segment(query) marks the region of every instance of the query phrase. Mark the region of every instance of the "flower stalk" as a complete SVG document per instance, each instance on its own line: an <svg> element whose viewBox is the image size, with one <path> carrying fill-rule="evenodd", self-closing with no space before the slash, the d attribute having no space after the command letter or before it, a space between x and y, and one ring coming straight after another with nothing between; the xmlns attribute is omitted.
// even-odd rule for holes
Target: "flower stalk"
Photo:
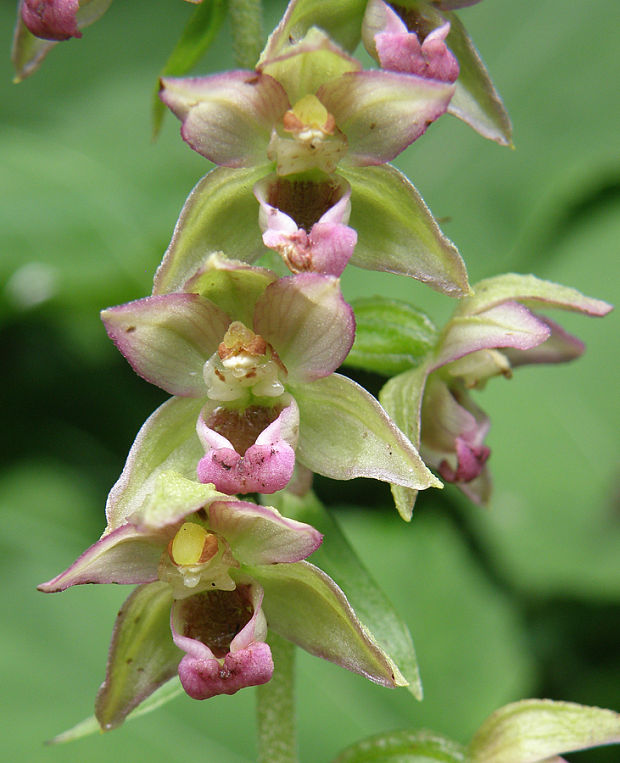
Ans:
<svg viewBox="0 0 620 763"><path fill-rule="evenodd" d="M259 57L264 44L264 34L262 0L229 0L229 8L233 40L233 50L236 64L243 68L250 68L254 66Z"/></svg>

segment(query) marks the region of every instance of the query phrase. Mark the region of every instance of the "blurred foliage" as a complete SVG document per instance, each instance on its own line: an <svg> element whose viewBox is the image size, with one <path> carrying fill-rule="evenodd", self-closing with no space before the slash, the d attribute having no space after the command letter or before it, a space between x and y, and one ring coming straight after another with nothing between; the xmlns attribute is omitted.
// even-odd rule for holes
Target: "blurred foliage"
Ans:
<svg viewBox="0 0 620 763"><path fill-rule="evenodd" d="M89 714L104 665L114 614L128 592L114 587L87 587L44 598L33 587L69 564L104 529L103 504L141 422L166 395L135 377L107 339L98 318L99 308L149 294L151 280L187 193L210 166L179 140L177 120L167 117L158 143L150 143L150 99L156 76L194 9L176 0L151 0L147 17L141 4L118 3L79 40L58 45L35 76L14 87L7 54L3 63L0 165L0 344L3 362L3 430L0 493L5 622L1 636L5 700L3 746L7 759L37 761L179 760L197 756L229 763L254 760L253 690L199 704L184 697L114 733L46 750L41 743ZM390 728L426 726L463 742L497 706L529 695L613 707L620 706L620 520L618 472L618 315L600 321L562 315L563 324L587 342L589 352L572 366L520 369L512 381L495 380L476 398L492 417L491 444L495 492L489 512L465 503L452 489L420 497L410 526L398 519L383 484L317 482L317 492L336 509L353 546L411 627L421 667L426 699L416 704L406 691L388 691L307 655L299 655L299 729L304 761L324 761L358 738ZM579 0L544 0L528 4L497 0L462 10L461 16L481 51L514 121L516 152L486 142L457 120L446 116L399 158L398 165L410 176L466 260L472 281L510 269L552 279L613 302L618 279L620 176L617 136L620 106L614 92L620 69L608 0L591 0L585 13ZM347 298L381 294L411 300L440 324L454 305L414 281L350 268L343 279ZM198 69L212 71L233 66L227 25ZM617 760L617 748L569 756L575 762ZM15 2L2 2L0 12L8 51ZM269 21L275 22L285 3L268 2ZM377 391L381 378L356 376Z"/></svg>

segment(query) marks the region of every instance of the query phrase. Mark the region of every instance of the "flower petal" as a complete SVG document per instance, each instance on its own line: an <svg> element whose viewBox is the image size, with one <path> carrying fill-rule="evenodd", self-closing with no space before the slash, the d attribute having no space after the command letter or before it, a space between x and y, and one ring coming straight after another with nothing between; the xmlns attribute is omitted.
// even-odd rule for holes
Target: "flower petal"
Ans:
<svg viewBox="0 0 620 763"><path fill-rule="evenodd" d="M181 136L192 148L216 164L236 168L247 167L264 163L272 128L281 118L290 105L285 92L281 85L270 76L252 71L238 71L204 77L188 78L162 78L160 96L162 100L182 122Z"/></svg>
<svg viewBox="0 0 620 763"><path fill-rule="evenodd" d="M418 489L442 486L427 468L412 444L390 418L374 397L350 379L335 374L310 384L295 387L293 392L299 406L301 422L298 456L302 463L313 471L334 479L351 479L357 477L367 477Z"/></svg>
<svg viewBox="0 0 620 763"><path fill-rule="evenodd" d="M459 76L456 82L456 90L448 108L448 112L458 117L471 126L484 137L495 141L501 145L508 146L512 145L512 126L502 101L494 86L483 62L470 37L456 14L447 11L444 16L450 23L450 32L447 38L447 44L458 60L460 68Z"/></svg>
<svg viewBox="0 0 620 763"><path fill-rule="evenodd" d="M213 502L208 511L210 529L224 536L229 544L234 557L243 564L260 565L296 562L306 558L318 548L322 541L322 535L310 525L281 516L274 508L241 501Z"/></svg>
<svg viewBox="0 0 620 763"><path fill-rule="evenodd" d="M516 302L503 302L487 310L470 315L457 315L449 322L446 333L440 341L438 352L432 368L437 368L470 353L483 349L511 347L520 350L527 350L542 344L552 333L546 323L534 316L527 308Z"/></svg>
<svg viewBox="0 0 620 763"><path fill-rule="evenodd" d="M454 85L411 75L382 71L364 71L345 74L324 84L317 92L317 97L334 117L338 127L346 135L349 150L344 161L356 165L377 165L390 161L424 133L429 124L445 113L454 91Z"/></svg>
<svg viewBox="0 0 620 763"><path fill-rule="evenodd" d="M92 583L138 584L151 582L157 580L158 564L166 542L163 536L154 532L146 533L131 525L125 525L104 536L83 553L70 567L51 580L38 586L38 590L48 593L62 591L73 585Z"/></svg>
<svg viewBox="0 0 620 763"><path fill-rule="evenodd" d="M342 297L339 280L335 277L312 273L305 273L280 279L269 286L256 304L254 330L270 342L286 367L289 381L312 381L331 374L344 360L353 342L355 326L352 310Z"/></svg>
<svg viewBox="0 0 620 763"><path fill-rule="evenodd" d="M260 433L253 444L243 453L237 452L230 441L214 430L208 427L202 415L197 422L197 434L206 450L206 454L199 462L197 468L199 480L204 483L213 483L217 489L229 494L258 492L268 494L273 493L286 487L292 476L295 463L295 447L297 442L299 425L299 411L294 400L281 411L277 418Z"/></svg>
<svg viewBox="0 0 620 763"><path fill-rule="evenodd" d="M240 226L239 221L253 219L256 214L256 202L252 194L252 187L257 180L272 171L270 165L234 170L217 167L200 180L187 198L175 227L171 241L155 276L153 294L162 294L183 290L186 283L205 262L212 253L224 250L234 252L236 257L246 262L253 262L265 251L258 226L246 224Z"/></svg>
<svg viewBox="0 0 620 763"><path fill-rule="evenodd" d="M357 618L343 593L330 577L312 564L303 561L292 564L278 564L243 568L262 585L265 591L264 611L271 629L281 636L295 643L313 655L326 659L382 685L392 687L406 685L406 682L394 664L381 649Z"/></svg>
<svg viewBox="0 0 620 763"><path fill-rule="evenodd" d="M131 448L122 473L109 494L106 509L109 530L116 529L143 510L145 504L156 491L155 487L159 476L163 472L172 470L188 478L195 477L196 464L204 452L194 430L204 400L173 398L162 405L149 417L140 430Z"/></svg>
<svg viewBox="0 0 620 763"><path fill-rule="evenodd" d="M352 207L350 225L358 232L358 242L350 262L359 267L409 276L429 285L437 291L455 297L463 296L469 292L466 267L455 246L440 230L433 216L416 190L406 177L391 166L342 169L341 174L348 179L352 187Z"/></svg>
<svg viewBox="0 0 620 763"><path fill-rule="evenodd" d="M557 754L585 749L602 745L620 743L620 715L610 710L564 702L555 702L548 700L529 699L507 705L496 711L485 720L472 739L469 748L472 763L536 763Z"/></svg>
<svg viewBox="0 0 620 763"><path fill-rule="evenodd" d="M461 302L457 309L458 314L471 315L479 313L508 301L517 301L528 306L559 308L592 316L600 317L605 315L613 309L609 303L583 295L578 290L538 278L532 275L509 273L487 279L476 284L474 293Z"/></svg>
<svg viewBox="0 0 620 763"><path fill-rule="evenodd" d="M95 706L95 713L103 731L107 731L119 726L133 709L160 686L175 675L182 654L172 641L169 628L169 613L173 594L167 584L157 582L141 586L128 598L118 614L113 633L105 679L98 693Z"/></svg>
<svg viewBox="0 0 620 763"><path fill-rule="evenodd" d="M21 15L26 27L36 36L45 39L59 41L66 40L72 37L80 38L82 34L77 27L76 14L79 8L79 0L24 0L21 4Z"/></svg>
<svg viewBox="0 0 620 763"><path fill-rule="evenodd" d="M549 338L544 342L536 347L523 351L507 349L502 353L508 358L511 367L529 364L548 363L561 363L573 360L581 356L585 350L585 345L578 338L567 332L560 326L546 317L537 314L536 317L547 325L551 332Z"/></svg>

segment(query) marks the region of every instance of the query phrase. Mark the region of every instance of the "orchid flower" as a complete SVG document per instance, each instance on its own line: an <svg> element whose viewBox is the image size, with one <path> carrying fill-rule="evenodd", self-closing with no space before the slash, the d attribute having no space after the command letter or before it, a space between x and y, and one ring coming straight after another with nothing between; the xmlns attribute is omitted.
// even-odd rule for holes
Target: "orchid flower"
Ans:
<svg viewBox="0 0 620 763"><path fill-rule="evenodd" d="M367 51L385 70L425 77L455 84L456 89L447 110L464 121L485 137L504 145L511 145L512 128L503 104L475 47L454 9L476 4L479 0L402 0L397 3L388 3L383 0L369 0L362 27L362 37Z"/></svg>
<svg viewBox="0 0 620 763"><path fill-rule="evenodd" d="M181 135L192 148L221 167L206 178L199 193L204 194L225 175L234 184L234 175L223 168L236 169L244 179L234 195L245 194L251 177L259 204L263 245L278 251L293 272L314 271L339 276L348 261L359 266L409 275L455 297L468 292L466 269L457 251L442 234L414 188L394 169L384 165L425 132L427 126L445 112L454 89L452 84L394 72L361 70L361 64L338 47L323 31L312 27L301 40L273 58L263 57L254 71L237 71L196 78L163 78L160 96L182 122ZM258 254L250 250L241 258L251 262Z"/></svg>
<svg viewBox="0 0 620 763"><path fill-rule="evenodd" d="M121 724L129 712L177 672L185 691L194 699L205 699L269 681L273 672L271 653L265 641L268 627L311 652L388 686L407 684L396 667L362 626L339 588L327 575L304 559L321 545L322 535L309 525L283 517L274 508L231 499L215 491L212 485L201 485L171 471L160 474L152 492L133 502L131 514L109 512L107 528L101 539L83 553L69 568L38 588L44 592L58 592L74 585L89 583L139 584L121 609L115 625L105 680L96 699L96 716L105 731Z"/></svg>
<svg viewBox="0 0 620 763"><path fill-rule="evenodd" d="M383 388L380 398L386 408L420 450L425 462L437 471L444 480L452 482L475 503L485 503L490 499L491 483L487 463L491 450L483 443L489 427L489 420L470 398L469 389L483 387L487 380L498 374L510 378L515 367L531 363L559 363L578 358L584 350L583 344L552 321L532 311L530 306L555 307L594 316L604 316L612 307L605 302L583 296L578 291L530 276L507 274L482 281L476 286L474 295L462 301L443 331L435 348L418 367L394 377ZM398 509L411 515L416 492L391 486Z"/></svg>
<svg viewBox="0 0 620 763"><path fill-rule="evenodd" d="M188 476L196 473L202 482L212 482L225 493L272 493L285 487L292 477L295 459L314 472L337 479L366 476L418 489L440 485L420 460L420 456L373 397L355 383L333 372L345 358L353 341L354 321L351 309L342 298L337 278L310 273L279 279L270 271L228 261L216 255L186 283L186 292L144 298L103 312L102 316L109 335L139 375L175 395L148 420L135 441L121 482L133 480L137 462L148 461L153 472L172 459L177 469ZM152 456L159 440L163 449L160 463Z"/></svg>

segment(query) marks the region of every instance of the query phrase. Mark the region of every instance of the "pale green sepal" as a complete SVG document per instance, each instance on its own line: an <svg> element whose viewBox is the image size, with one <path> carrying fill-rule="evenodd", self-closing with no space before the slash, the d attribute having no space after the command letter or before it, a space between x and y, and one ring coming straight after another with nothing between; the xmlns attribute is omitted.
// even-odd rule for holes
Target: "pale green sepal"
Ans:
<svg viewBox="0 0 620 763"><path fill-rule="evenodd" d="M40 39L32 34L25 25L18 11L13 39L11 55L11 60L16 73L13 81L16 85L32 74L37 70L48 53L57 43L57 41Z"/></svg>
<svg viewBox="0 0 620 763"><path fill-rule="evenodd" d="M456 84L456 90L448 108L449 112L463 120L483 136L505 146L512 146L512 125L501 98L494 87L489 75L471 39L457 15L451 12L444 12L444 16L450 21L450 31L445 42L459 61L460 72Z"/></svg>
<svg viewBox="0 0 620 763"><path fill-rule="evenodd" d="M265 268L252 267L238 260L227 259L221 252L210 255L205 264L184 286L185 291L197 293L213 302L234 320L239 320L247 326L252 326L255 303L270 283L277 279L276 273Z"/></svg>
<svg viewBox="0 0 620 763"><path fill-rule="evenodd" d="M226 6L223 0L202 0L191 16L160 74L160 77L171 76L179 76L188 72L199 60L207 50L215 38L226 15ZM157 137L160 131L166 109L159 96L160 83L158 78L154 91L152 101L153 139Z"/></svg>
<svg viewBox="0 0 620 763"><path fill-rule="evenodd" d="M527 306L558 308L594 316L603 316L611 310L612 306L604 301L588 297L575 289L529 275L508 273L486 279L476 284L474 293L459 303L456 314L461 315L473 315L487 310L507 301L516 301Z"/></svg>
<svg viewBox="0 0 620 763"><path fill-rule="evenodd" d="M391 378L379 393L379 400L396 424L409 438L416 448L419 448L420 438L420 415L422 398L430 366L426 364ZM403 519L410 522L418 491L414 489L392 484L391 489L397 510Z"/></svg>
<svg viewBox="0 0 620 763"><path fill-rule="evenodd" d="M131 516L141 511L152 494L159 475L170 469L190 479L195 477L198 460L205 454L196 432L196 422L205 399L193 399L173 397L157 409L142 426L130 450L123 472L109 494L106 509L109 531L121 526Z"/></svg>
<svg viewBox="0 0 620 763"><path fill-rule="evenodd" d="M126 716L125 722L129 722L158 708L180 695L184 693L178 677L167 682L154 692ZM86 737L96 733L101 733L101 728L95 716L92 715L74 726L70 729L56 736L46 743L50 745L62 744Z"/></svg>
<svg viewBox="0 0 620 763"><path fill-rule="evenodd" d="M291 386L291 390L298 404L300 412L300 435L297 453L300 461L311 470L333 479L351 479L355 477L367 477L418 489L443 486L441 482L429 471L412 444L390 418L375 398L359 385L344 376L334 374L309 384Z"/></svg>
<svg viewBox="0 0 620 763"><path fill-rule="evenodd" d="M382 685L389 687L405 686L407 682L397 667L380 648L364 625L360 623L344 594L329 576L317 567L305 561L293 563L253 566L242 566L240 571L230 570L233 576L248 574L263 587L265 594L262 608L265 614L269 628L314 655L335 663Z"/></svg>
<svg viewBox="0 0 620 763"><path fill-rule="evenodd" d="M360 298L352 301L356 322L356 331L354 343L344 364L389 376L393 376L419 365L423 357L432 350L437 340L437 329L426 315L404 301L375 296L370 298Z"/></svg>
<svg viewBox="0 0 620 763"><path fill-rule="evenodd" d="M537 763L558 754L604 745L620 743L620 715L610 710L564 702L555 702L550 700L530 699L508 705L499 709L486 719L475 734L469 746L471 763Z"/></svg>
<svg viewBox="0 0 620 763"><path fill-rule="evenodd" d="M284 16L270 37L260 59L259 64L266 60L283 54L293 45L301 41L312 26L320 27L336 42L351 53L355 50L361 39L361 26L367 0L341 0L337 3L327 3L323 0L295 0L290 3Z"/></svg>
<svg viewBox="0 0 620 763"><path fill-rule="evenodd" d="M462 746L451 740L428 731L395 730L378 734L356 743L345 749L332 763L467 763L467 757Z"/></svg>
<svg viewBox="0 0 620 763"><path fill-rule="evenodd" d="M358 241L350 263L366 269L385 271L412 277L449 296L460 297L470 292L465 265L455 246L440 230L434 218L417 191L404 175L389 165L375 167L345 168L338 170L349 182L352 188L350 225L358 232Z"/></svg>
<svg viewBox="0 0 620 763"><path fill-rule="evenodd" d="M268 497L270 502L285 516L310 524L323 534L323 542L312 556L313 563L329 575L342 590L362 623L366 626L382 649L398 667L408 684L407 689L420 701L423 695L416 654L409 630L382 590L373 579L349 543L332 514L328 512L311 491L300 498L285 490Z"/></svg>
<svg viewBox="0 0 620 763"><path fill-rule="evenodd" d="M103 731L107 731L119 726L130 712L160 686L174 676L183 653L173 642L170 630L170 610L173 599L171 587L162 581L139 586L126 601L117 616L111 643L105 680L98 693L95 705L95 714Z"/></svg>
<svg viewBox="0 0 620 763"><path fill-rule="evenodd" d="M292 106L305 95L314 94L325 83L349 72L358 71L362 66L357 60L349 56L340 48L321 30L313 26L296 46L290 47L280 57L267 59L258 65L258 70L273 77L285 90Z"/></svg>
<svg viewBox="0 0 620 763"><path fill-rule="evenodd" d="M272 170L271 164L243 169L216 168L199 181L188 197L182 210L166 253L155 275L153 294L161 294L183 290L185 283L206 260L211 253L224 251L245 262L253 262L265 251L258 222L258 204L252 192L255 182Z"/></svg>
<svg viewBox="0 0 620 763"><path fill-rule="evenodd" d="M179 521L189 514L194 512L203 507L210 505L213 501L234 500L234 497L217 491L212 483L205 484L186 478L171 469L158 474L154 482L153 488L141 510L132 519L132 523L142 530L157 530Z"/></svg>

